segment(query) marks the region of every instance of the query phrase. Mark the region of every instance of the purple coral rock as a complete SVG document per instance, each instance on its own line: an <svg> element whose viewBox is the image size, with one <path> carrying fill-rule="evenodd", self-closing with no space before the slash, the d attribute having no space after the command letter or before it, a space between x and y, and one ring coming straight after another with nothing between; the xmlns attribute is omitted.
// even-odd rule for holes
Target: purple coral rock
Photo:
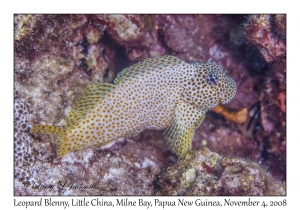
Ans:
<svg viewBox="0 0 300 210"><path fill-rule="evenodd" d="M244 25L245 35L251 42L257 46L266 61L269 62L285 57L286 51L285 39L278 36L272 31L272 19L273 19L272 15L250 15L247 21ZM285 16L277 16L276 20L277 26L280 31L284 31L283 26L285 29Z"/></svg>

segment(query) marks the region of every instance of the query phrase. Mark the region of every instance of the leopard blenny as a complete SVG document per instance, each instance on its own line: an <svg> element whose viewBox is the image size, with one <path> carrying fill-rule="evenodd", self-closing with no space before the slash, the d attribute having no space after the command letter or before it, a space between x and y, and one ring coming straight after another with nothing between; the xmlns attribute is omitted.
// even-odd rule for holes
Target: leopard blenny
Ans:
<svg viewBox="0 0 300 210"><path fill-rule="evenodd" d="M206 63L187 63L173 56L163 56L161 57L147 59L143 62L138 63L125 69L118 74L113 84L105 83L90 85L84 90L79 99L75 102L67 116L66 121L65 128L55 126L43 125L37 125L32 128L31 132L35 132L58 135L58 150L57 154L58 158L73 150L79 150L87 147L96 146L102 146L118 138L134 136L146 129L166 129L165 133L168 144L172 151L181 156L191 149L195 130L203 121L208 110L220 104L225 104L231 101L234 97L237 91L236 84L233 79L227 76L225 71L211 59Z"/></svg>

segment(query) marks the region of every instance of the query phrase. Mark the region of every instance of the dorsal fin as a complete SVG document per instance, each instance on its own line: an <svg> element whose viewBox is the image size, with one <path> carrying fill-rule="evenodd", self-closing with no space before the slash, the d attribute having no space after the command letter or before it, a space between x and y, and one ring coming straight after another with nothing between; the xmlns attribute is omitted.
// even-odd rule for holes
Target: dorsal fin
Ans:
<svg viewBox="0 0 300 210"><path fill-rule="evenodd" d="M81 94L80 98L75 102L67 116L66 121L66 129L69 129L77 125L78 125L83 117L88 113L110 92L115 89L116 86L112 84L106 83L101 83L99 84L95 84L87 86Z"/></svg>
<svg viewBox="0 0 300 210"><path fill-rule="evenodd" d="M164 67L169 66L174 66L180 64L184 64L185 62L173 56L160 56L162 57L150 58L145 60L127 68L123 70L118 74L116 79L114 81L115 85L125 81L136 78L139 76L143 76L144 74L149 73L152 71L158 71L163 70Z"/></svg>

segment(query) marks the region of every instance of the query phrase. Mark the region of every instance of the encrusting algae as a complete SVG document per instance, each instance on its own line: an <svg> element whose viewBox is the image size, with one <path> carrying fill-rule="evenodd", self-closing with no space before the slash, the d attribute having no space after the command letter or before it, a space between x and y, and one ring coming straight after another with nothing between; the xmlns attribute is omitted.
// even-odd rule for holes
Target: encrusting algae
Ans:
<svg viewBox="0 0 300 210"><path fill-rule="evenodd" d="M102 146L117 138L134 136L146 129L154 129L159 130L167 128L165 133L170 147L178 156L184 155L187 151L191 149L195 129L201 124L205 117L206 112L219 104L225 104L231 101L234 97L236 93L236 85L233 79L227 76L225 71L220 67L211 59L206 63L195 63L189 64L173 56L164 56L160 57L147 59L143 62L138 63L125 69L119 73L113 84L105 83L90 85L86 88L71 109L66 119L65 129L56 126L42 125L34 126L31 131L48 134L55 134L59 136L58 141L58 159L70 151L77 150L92 146Z"/></svg>

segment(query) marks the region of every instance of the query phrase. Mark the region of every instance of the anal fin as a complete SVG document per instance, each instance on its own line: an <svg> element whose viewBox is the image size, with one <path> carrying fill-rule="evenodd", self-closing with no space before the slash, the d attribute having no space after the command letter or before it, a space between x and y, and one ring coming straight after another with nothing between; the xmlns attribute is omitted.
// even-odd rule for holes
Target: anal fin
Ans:
<svg viewBox="0 0 300 210"><path fill-rule="evenodd" d="M145 130L144 128L142 129L140 129L125 135L124 134L124 138L132 138L138 135Z"/></svg>

